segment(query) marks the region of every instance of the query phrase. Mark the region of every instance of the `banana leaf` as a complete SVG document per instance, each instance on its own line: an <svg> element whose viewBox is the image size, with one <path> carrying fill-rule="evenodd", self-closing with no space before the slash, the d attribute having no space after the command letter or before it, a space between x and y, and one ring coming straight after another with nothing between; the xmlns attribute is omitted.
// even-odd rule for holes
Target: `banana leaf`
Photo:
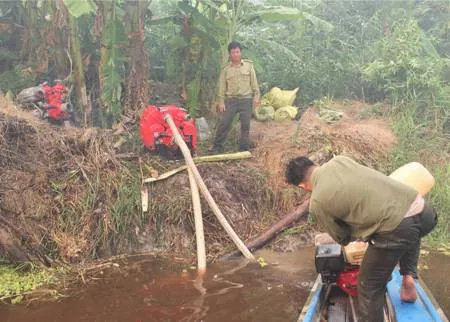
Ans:
<svg viewBox="0 0 450 322"><path fill-rule="evenodd" d="M70 14L76 18L77 18L85 14L94 13L97 9L97 7L95 3L91 0L63 0L65 5L70 13Z"/></svg>
<svg viewBox="0 0 450 322"><path fill-rule="evenodd" d="M215 49L216 49L220 48L220 44L218 40L210 33L204 31L198 28L194 27L192 29L197 36L204 40L208 43L208 45Z"/></svg>
<svg viewBox="0 0 450 322"><path fill-rule="evenodd" d="M275 7L266 7L254 13L247 18L249 20L253 20L257 18L270 23L300 20L307 20L316 26L328 32L333 30L334 26L328 22L306 12L300 10L296 8L292 8L280 6Z"/></svg>
<svg viewBox="0 0 450 322"><path fill-rule="evenodd" d="M176 17L174 16L166 16L168 17L156 18L151 20L148 24L149 25L162 25L170 23L173 23Z"/></svg>
<svg viewBox="0 0 450 322"><path fill-rule="evenodd" d="M192 16L192 18L195 22L195 23L200 25L207 30L211 32L213 32L218 29L217 25L206 17L194 7L191 6L184 2L180 2L179 1L178 6L183 12L188 13Z"/></svg>

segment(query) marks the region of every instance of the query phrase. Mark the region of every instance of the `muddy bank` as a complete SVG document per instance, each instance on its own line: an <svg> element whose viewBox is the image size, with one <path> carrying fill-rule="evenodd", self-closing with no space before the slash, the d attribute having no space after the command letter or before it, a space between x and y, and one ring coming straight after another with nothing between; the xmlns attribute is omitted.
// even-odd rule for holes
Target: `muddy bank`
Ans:
<svg viewBox="0 0 450 322"><path fill-rule="evenodd" d="M149 186L149 212L143 213L141 209L140 191L143 179L151 176L155 171L160 174L180 166L182 162L168 162L143 151L136 136L136 125L130 124L114 130L62 128L43 122L28 113L2 103L0 110L0 234L0 247L10 259L18 261L29 260L47 265L57 261L79 263L90 259L137 251L170 251L183 256L195 255L195 242L191 201L187 173L182 173ZM325 156L321 162L335 154L347 154L370 166L379 167L396 141L387 122L380 119L361 119L361 113L371 107L355 102L344 102L340 107L345 113L340 121L330 124L320 119L315 108L307 109L300 121L252 123L251 137L256 144L250 160L205 164L199 165L199 170L217 203L240 237L245 241L255 237L297 206L302 200L301 192L285 185L283 177L284 164L289 158L302 154L310 154L322 151ZM202 199L208 259L212 260L235 248L206 204ZM295 250L311 241L313 226L301 222L298 227L277 238L274 248L286 251ZM206 154L207 144L199 146L198 155ZM234 138L231 134L229 148L233 149Z"/></svg>

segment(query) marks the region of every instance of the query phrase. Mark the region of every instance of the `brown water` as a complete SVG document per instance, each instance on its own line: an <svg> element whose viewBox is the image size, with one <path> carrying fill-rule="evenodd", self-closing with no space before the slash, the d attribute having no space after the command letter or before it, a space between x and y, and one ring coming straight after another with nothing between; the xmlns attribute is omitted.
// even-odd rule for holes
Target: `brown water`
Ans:
<svg viewBox="0 0 450 322"><path fill-rule="evenodd" d="M420 270L420 275L428 288L432 293L434 297L437 301L448 318L450 318L450 256L439 253L431 253L421 257Z"/></svg>
<svg viewBox="0 0 450 322"><path fill-rule="evenodd" d="M263 268L255 263L248 263L243 260L211 265L202 280L196 280L196 272L178 264L169 263L150 257L144 257L118 261L119 267L114 267L87 284L80 292L55 303L32 303L28 306L22 305L0 307L0 321L34 321L177 321L295 321L307 296L315 278L312 247L298 252L281 254L265 251L256 254L262 256L269 265Z"/></svg>
<svg viewBox="0 0 450 322"><path fill-rule="evenodd" d="M209 266L206 275L198 281L196 272L181 264L152 257L142 257L116 261L116 265L91 279L74 294L57 302L36 302L28 305L0 306L0 321L31 321L35 322L46 321L179 321L295 321L307 296L315 278L313 259L312 247L293 253L258 252L256 256L262 256L269 265L263 268L256 264L240 260ZM448 273L450 269L450 257L439 253L421 256L421 276L446 314L450 316L450 280Z"/></svg>

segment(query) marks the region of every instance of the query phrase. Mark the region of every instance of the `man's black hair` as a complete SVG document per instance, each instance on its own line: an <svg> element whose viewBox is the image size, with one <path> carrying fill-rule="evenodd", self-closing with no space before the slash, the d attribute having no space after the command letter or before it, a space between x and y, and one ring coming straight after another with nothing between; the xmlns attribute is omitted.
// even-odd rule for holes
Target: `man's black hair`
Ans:
<svg viewBox="0 0 450 322"><path fill-rule="evenodd" d="M286 168L285 176L288 183L297 186L305 180L307 175L310 168L315 165L311 160L304 156L300 156L290 160Z"/></svg>
<svg viewBox="0 0 450 322"><path fill-rule="evenodd" d="M231 53L231 50L237 48L239 48L242 52L242 47L240 43L236 41L231 41L228 46L228 52Z"/></svg>

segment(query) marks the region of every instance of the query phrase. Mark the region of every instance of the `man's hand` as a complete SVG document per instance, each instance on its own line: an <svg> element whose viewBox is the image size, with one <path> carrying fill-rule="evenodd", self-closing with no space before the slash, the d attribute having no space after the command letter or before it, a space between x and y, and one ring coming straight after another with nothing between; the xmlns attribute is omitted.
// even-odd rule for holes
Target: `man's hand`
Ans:
<svg viewBox="0 0 450 322"><path fill-rule="evenodd" d="M226 108L225 109L225 104L223 103L219 103L218 106L218 111L219 113L223 113L224 112Z"/></svg>
<svg viewBox="0 0 450 322"><path fill-rule="evenodd" d="M260 103L260 99L258 98L254 98L253 101L252 105L254 109L258 107L259 107Z"/></svg>
<svg viewBox="0 0 450 322"><path fill-rule="evenodd" d="M336 244L336 241L333 240L331 236L327 233L320 233L315 235L315 245L333 244Z"/></svg>

